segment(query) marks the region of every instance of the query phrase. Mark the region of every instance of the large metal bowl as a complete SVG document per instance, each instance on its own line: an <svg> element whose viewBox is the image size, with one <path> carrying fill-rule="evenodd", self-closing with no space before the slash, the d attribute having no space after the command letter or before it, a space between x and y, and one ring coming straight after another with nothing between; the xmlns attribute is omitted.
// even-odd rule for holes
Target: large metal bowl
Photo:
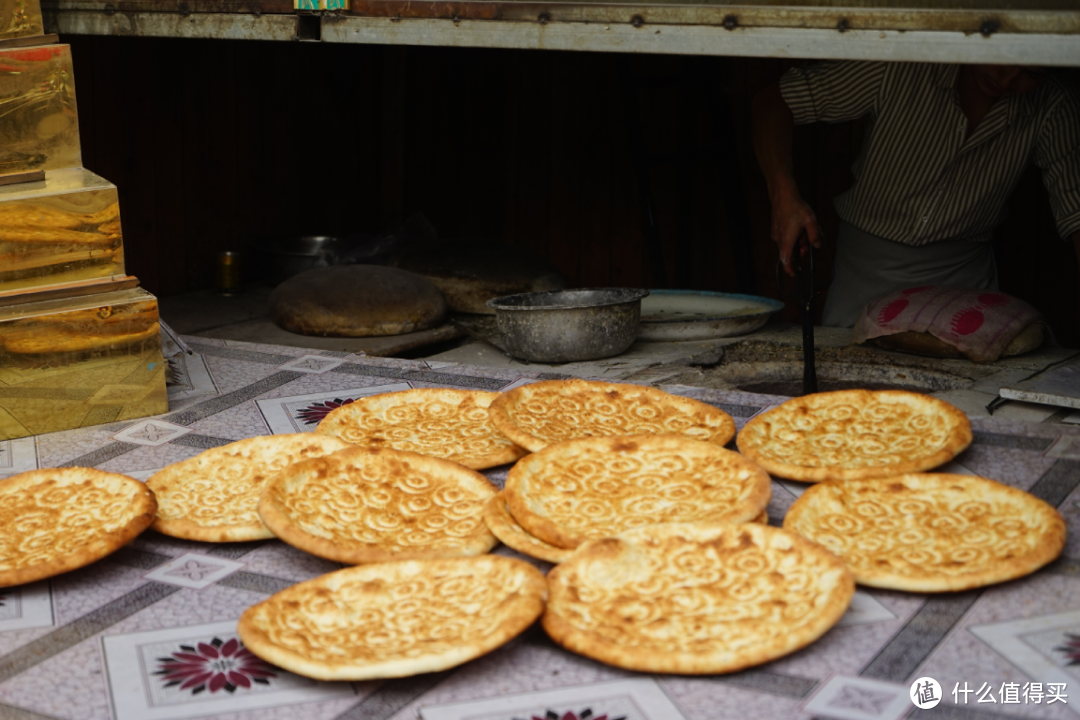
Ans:
<svg viewBox="0 0 1080 720"><path fill-rule="evenodd" d="M648 290L621 288L592 288L519 294L493 298L486 304L496 312L496 323L507 352L517 358L533 362L558 363L597 359L620 354L633 343L638 333L641 299L649 295Z"/></svg>

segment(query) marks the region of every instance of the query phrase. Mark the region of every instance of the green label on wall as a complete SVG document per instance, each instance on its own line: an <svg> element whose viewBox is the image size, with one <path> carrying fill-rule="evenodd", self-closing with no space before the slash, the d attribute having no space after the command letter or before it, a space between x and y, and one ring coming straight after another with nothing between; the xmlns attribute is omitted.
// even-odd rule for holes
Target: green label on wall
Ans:
<svg viewBox="0 0 1080 720"><path fill-rule="evenodd" d="M301 10L347 10L349 6L348 0L294 0L294 9Z"/></svg>

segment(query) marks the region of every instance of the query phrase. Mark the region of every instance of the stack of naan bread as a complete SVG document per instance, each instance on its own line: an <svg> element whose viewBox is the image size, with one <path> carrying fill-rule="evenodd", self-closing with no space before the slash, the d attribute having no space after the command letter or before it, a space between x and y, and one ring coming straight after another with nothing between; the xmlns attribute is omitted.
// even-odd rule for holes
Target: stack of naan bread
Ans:
<svg viewBox="0 0 1080 720"><path fill-rule="evenodd" d="M572 380L536 382L503 394L441 389L420 389L363 398L332 411L313 434L251 438L216 448L159 471L143 485L123 476L82 469L39 471L0 482L0 524L13 530L0 538L0 587L73 569L115 550L147 527L181 538L219 543L274 537L321 557L355 566L289 588L244 612L238 631L250 651L289 670L319 679L363 679L409 675L452 667L501 646L543 615L543 628L563 647L614 665L649 672L726 673L775 659L813 642L836 623L847 609L856 584L920 592L960 590L1020 577L1051 561L1064 547L1065 523L1055 509L1027 493L978 477L924 473L951 460L972 442L970 424L964 414L940 400L905 392L842 391L794 399L752 419L737 436L738 453L724 448L736 434L733 419L713 406L646 387ZM772 475L816 484L793 503L780 528L767 525ZM530 562L486 554L500 541L518 552L556 564L545 576ZM513 462L502 492L477 471ZM65 533L78 536L80 552L48 550Z"/></svg>

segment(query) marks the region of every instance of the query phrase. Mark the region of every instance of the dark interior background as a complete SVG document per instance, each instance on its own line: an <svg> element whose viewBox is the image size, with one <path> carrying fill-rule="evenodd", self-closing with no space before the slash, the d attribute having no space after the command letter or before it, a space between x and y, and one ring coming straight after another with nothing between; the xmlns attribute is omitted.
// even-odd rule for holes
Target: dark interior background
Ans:
<svg viewBox="0 0 1080 720"><path fill-rule="evenodd" d="M753 95L794 63L779 59L715 58L242 41L63 36L73 47L84 165L119 186L128 270L150 291L165 296L212 286L217 251L248 250L249 263L268 236L389 232L414 213L423 213L442 238L497 241L525 246L549 257L576 286L672 287L777 296L766 190L752 153L750 108ZM1080 280L1073 248L1057 236L1041 179L1033 167L1015 191L1001 238L1001 289L1030 301L1045 314L1061 345L1080 347ZM797 129L795 168L804 196L815 205L828 239L835 238L836 218L831 199L847 187L861 127L851 123ZM646 239L637 178L649 178L662 261ZM826 246L819 262L819 286L829 282L831 248Z"/></svg>

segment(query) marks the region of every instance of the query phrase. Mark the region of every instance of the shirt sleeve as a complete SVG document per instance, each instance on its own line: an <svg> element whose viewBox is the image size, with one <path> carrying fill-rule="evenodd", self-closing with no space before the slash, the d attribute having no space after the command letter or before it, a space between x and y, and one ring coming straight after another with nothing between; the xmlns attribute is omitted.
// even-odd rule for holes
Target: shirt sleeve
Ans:
<svg viewBox="0 0 1080 720"><path fill-rule="evenodd" d="M1054 104L1043 123L1036 141L1035 162L1042 169L1043 181L1049 193L1051 206L1059 234L1066 239L1080 229L1080 99L1074 91L1063 86L1060 100Z"/></svg>
<svg viewBox="0 0 1080 720"><path fill-rule="evenodd" d="M782 76L779 83L782 96L793 114L796 126L820 121L835 123L854 119L875 111L887 68L887 63L850 61L825 61L791 69Z"/></svg>

